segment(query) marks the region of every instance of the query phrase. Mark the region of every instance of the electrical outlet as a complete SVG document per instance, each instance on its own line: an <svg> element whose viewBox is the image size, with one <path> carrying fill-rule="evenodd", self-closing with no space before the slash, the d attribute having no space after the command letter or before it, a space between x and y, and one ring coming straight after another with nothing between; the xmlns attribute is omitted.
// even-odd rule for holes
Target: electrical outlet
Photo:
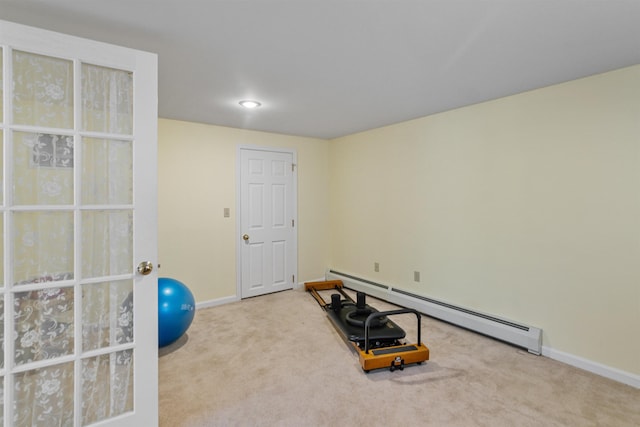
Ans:
<svg viewBox="0 0 640 427"><path fill-rule="evenodd" d="M374 272L379 272L379 264L378 262L374 262Z"/></svg>
<svg viewBox="0 0 640 427"><path fill-rule="evenodd" d="M420 272L418 271L414 271L414 281L416 282L420 282Z"/></svg>

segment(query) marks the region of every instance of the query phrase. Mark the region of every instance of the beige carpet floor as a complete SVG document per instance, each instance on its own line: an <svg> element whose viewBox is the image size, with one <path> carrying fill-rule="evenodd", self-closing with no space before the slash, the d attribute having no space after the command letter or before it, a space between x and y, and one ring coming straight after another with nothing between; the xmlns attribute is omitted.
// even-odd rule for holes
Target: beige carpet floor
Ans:
<svg viewBox="0 0 640 427"><path fill-rule="evenodd" d="M640 426L640 390L603 378L544 357L532 355L523 350L427 317L422 318L423 341L431 350L430 360L422 365L410 365L402 371L377 370L366 374L361 370L355 350L342 339L316 301L304 290L291 290L197 311L193 324L185 336L175 343L160 350L159 367L160 427L241 426L492 426ZM403 314L392 319L406 330L408 341L415 340L416 316ZM380 310L393 309L392 305L369 298L367 302ZM325 300L330 301L329 293L323 293Z"/></svg>

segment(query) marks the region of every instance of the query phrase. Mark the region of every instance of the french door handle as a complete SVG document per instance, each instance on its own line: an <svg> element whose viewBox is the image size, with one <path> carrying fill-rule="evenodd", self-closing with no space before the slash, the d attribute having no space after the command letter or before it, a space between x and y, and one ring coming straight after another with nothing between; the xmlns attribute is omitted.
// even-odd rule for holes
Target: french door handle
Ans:
<svg viewBox="0 0 640 427"><path fill-rule="evenodd" d="M137 270L140 274L145 275L146 275L150 274L153 270L153 265L151 262L147 261L143 261L138 265Z"/></svg>

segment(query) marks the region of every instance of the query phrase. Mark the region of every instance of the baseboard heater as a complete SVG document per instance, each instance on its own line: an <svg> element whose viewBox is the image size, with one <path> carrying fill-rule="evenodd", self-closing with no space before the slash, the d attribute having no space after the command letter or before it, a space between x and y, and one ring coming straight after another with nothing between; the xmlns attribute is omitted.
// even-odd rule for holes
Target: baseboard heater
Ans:
<svg viewBox="0 0 640 427"><path fill-rule="evenodd" d="M346 287L356 291L364 292L372 296L406 308L411 308L427 315L476 332L526 349L533 354L540 355L542 346L542 329L520 324L512 321L450 304L390 286L378 283L333 270L328 270L325 274L326 280L342 280Z"/></svg>

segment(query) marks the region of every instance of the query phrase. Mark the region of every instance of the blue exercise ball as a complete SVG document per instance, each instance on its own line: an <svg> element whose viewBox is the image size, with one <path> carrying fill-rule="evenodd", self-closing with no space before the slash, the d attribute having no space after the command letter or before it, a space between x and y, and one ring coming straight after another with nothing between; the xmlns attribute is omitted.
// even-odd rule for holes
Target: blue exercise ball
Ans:
<svg viewBox="0 0 640 427"><path fill-rule="evenodd" d="M192 323L195 313L195 303L193 295L187 286L175 279L162 277L158 279L158 319L159 347L163 347L172 343L179 339L187 330Z"/></svg>

